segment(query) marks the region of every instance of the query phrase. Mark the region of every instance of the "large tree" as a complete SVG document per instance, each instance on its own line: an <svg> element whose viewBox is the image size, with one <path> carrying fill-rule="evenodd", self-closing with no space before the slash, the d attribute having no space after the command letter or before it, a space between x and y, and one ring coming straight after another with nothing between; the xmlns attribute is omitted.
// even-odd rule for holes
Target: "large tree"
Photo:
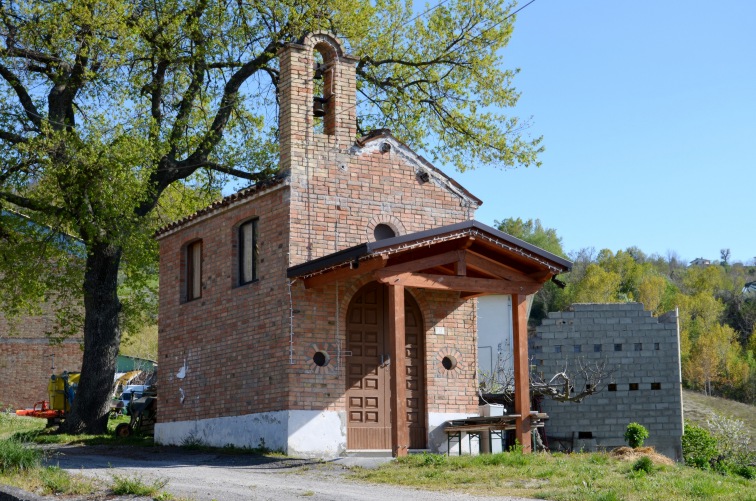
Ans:
<svg viewBox="0 0 756 501"><path fill-rule="evenodd" d="M71 432L104 432L109 396L122 327L151 301L149 273L154 270L155 247L149 236L162 219L161 204L167 195L174 197L187 185L218 188L232 177L254 183L276 173L276 92L279 78L276 53L283 43L298 41L308 31L329 30L341 37L358 57L359 131L385 127L432 158L464 169L475 165L510 166L537 164L540 139L525 138L526 124L504 113L519 97L511 83L515 70L503 70L500 57L512 31L511 5L480 0L451 0L419 14L400 0L285 0L274 2L251 0L0 0L0 202L3 210L0 222L0 306L13 315L44 300L60 302L59 336L84 329L82 380L67 426ZM78 243L69 247L53 236L66 233ZM33 225L8 216L11 210L31 218ZM12 280L23 269L23 280Z"/></svg>

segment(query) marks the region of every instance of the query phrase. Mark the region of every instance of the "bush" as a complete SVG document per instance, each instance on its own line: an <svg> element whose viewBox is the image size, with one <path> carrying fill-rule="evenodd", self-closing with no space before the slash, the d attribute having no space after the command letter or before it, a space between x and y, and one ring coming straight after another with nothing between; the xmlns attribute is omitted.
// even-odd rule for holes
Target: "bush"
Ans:
<svg viewBox="0 0 756 501"><path fill-rule="evenodd" d="M633 465L632 470L637 472L638 471L642 471L646 473L651 473L653 470L653 463L651 459L647 456L643 456L636 461Z"/></svg>
<svg viewBox="0 0 756 501"><path fill-rule="evenodd" d="M29 447L17 440L13 439L0 440L0 473L33 469L39 466L41 462L41 452L34 448Z"/></svg>
<svg viewBox="0 0 756 501"><path fill-rule="evenodd" d="M738 467L748 466L756 462L756 454L751 448L751 437L743 421L729 418L715 414L711 419L707 420L707 424L712 436L716 442L716 448L721 460Z"/></svg>
<svg viewBox="0 0 756 501"><path fill-rule="evenodd" d="M633 422L628 424L624 436L625 440L631 448L637 448L643 446L644 440L650 436L646 428L638 423Z"/></svg>
<svg viewBox="0 0 756 501"><path fill-rule="evenodd" d="M682 437L682 443L683 457L686 464L703 469L709 469L713 460L718 456L717 445L717 441L708 430L686 422L684 429L684 433Z"/></svg>

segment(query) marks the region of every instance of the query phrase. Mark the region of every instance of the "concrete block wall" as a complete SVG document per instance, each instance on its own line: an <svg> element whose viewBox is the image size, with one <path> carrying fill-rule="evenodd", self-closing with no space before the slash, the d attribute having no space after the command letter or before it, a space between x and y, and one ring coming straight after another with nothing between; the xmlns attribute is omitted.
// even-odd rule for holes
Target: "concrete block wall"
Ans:
<svg viewBox="0 0 756 501"><path fill-rule="evenodd" d="M639 303L619 304L575 304L566 312L549 313L530 342L531 368L548 378L568 367L574 375L579 361L588 364L605 361L614 372L600 392L588 397L580 403L560 402L544 398L542 408L550 417L546 424L546 433L551 448L611 448L625 444L623 436L627 423L638 422L647 428L650 435L645 444L655 446L658 451L674 459L681 459L681 439L683 427L678 329L675 311L656 318ZM585 386L585 381L577 379L574 386L576 393Z"/></svg>

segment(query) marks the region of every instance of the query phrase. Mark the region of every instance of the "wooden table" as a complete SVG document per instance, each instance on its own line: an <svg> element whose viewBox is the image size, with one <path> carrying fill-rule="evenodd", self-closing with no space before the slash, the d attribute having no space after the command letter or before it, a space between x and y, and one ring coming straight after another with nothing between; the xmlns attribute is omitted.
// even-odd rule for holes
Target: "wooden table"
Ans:
<svg viewBox="0 0 756 501"><path fill-rule="evenodd" d="M444 431L447 435L447 454L451 455L452 443L458 444L459 455L463 454L461 443L463 434L467 434L471 453L472 453L472 437L478 438L479 444L479 453L491 453L490 444L494 436L501 440L504 447L504 433L509 430L514 430L516 426L516 420L522 416L519 414L510 414L502 416L476 417L446 421ZM547 414L533 411L530 415L531 419L531 431L543 426L543 421L549 418Z"/></svg>

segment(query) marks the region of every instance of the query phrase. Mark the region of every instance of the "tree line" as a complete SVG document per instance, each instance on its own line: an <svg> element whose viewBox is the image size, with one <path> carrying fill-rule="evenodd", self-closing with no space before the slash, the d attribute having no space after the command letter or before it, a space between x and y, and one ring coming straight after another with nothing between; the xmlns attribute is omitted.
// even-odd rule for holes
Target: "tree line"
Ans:
<svg viewBox="0 0 756 501"><path fill-rule="evenodd" d="M572 272L559 276L560 283L550 281L534 298L530 321L533 328L551 311L563 311L574 303L608 303L639 302L655 316L677 308L679 313L680 339L683 384L689 388L751 404L756 403L756 293L745 289L746 284L756 281L756 266L730 262L730 250L723 249L719 260L707 265L692 265L684 261L673 251L664 256L646 254L636 246L614 252L608 249L587 248L568 253L564 252L561 239L554 229L544 228L540 221L511 218L495 222L499 229L553 253L571 259L574 263Z"/></svg>

